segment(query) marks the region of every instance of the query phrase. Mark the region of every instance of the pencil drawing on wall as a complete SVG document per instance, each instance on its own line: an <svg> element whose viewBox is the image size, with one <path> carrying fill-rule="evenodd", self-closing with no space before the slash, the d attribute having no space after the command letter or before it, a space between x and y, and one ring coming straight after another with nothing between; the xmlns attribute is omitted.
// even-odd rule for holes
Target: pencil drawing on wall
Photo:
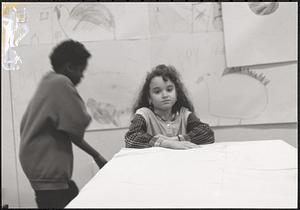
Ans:
<svg viewBox="0 0 300 210"><path fill-rule="evenodd" d="M217 2L161 3L137 3L133 4L80 2L64 3L57 2L43 4L23 4L28 15L27 20L28 30L26 36L22 37L16 50L22 61L19 74L12 74L13 96L16 121L20 118L42 75L51 68L48 57L53 46L62 40L70 38L83 42L92 55L86 72L84 81L78 87L78 91L82 96L93 119L89 129L100 129L128 127L131 117L131 108L146 74L154 66L162 63L174 65L179 71L195 106L195 110L202 120L214 126L254 124L284 122L296 122L296 95L294 90L297 64L280 65L270 68L257 68L251 65L242 65L230 66L228 62L228 53L223 35L234 31L224 27L228 18L228 8ZM277 15L286 8L279 4L272 5L269 15L257 15L258 18ZM258 5L249 3L243 8L252 13L251 8L258 10ZM281 98L276 97L279 91L284 92ZM289 80L288 84L282 81L283 76ZM261 8L262 13L268 13ZM243 49L239 54L244 55Z"/></svg>

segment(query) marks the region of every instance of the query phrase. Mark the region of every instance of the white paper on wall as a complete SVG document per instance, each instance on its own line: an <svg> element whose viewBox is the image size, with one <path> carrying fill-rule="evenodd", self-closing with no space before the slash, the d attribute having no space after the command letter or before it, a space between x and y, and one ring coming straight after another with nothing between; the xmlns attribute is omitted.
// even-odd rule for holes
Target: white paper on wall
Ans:
<svg viewBox="0 0 300 210"><path fill-rule="evenodd" d="M281 62L292 61L297 61L297 21L298 17L297 6L298 2L245 2L237 3L227 2L222 4L222 9L224 29L226 56L226 62L228 67L237 66L242 66Z"/></svg>
<svg viewBox="0 0 300 210"><path fill-rule="evenodd" d="M174 65L182 75L182 80L194 105L196 113L202 121L208 123L212 126L294 122L297 122L297 76L297 62L291 62L245 67L230 68L226 67L224 40L224 34L220 28L219 3L158 4L128 4L122 9L119 4L104 4L114 17L116 29L112 36L98 30L103 27L95 28L89 32L80 28L72 34L78 36L82 42L92 54L84 79L78 87L79 92L82 96L93 119L90 125L89 130L112 128L128 127L130 122L131 109L146 76L152 67L162 63ZM58 4L31 4L38 8L27 11L29 16L36 17L39 21L32 21L30 32L21 46L15 48L23 62L20 66L20 70L12 72L13 103L15 108L16 123L18 127L22 116L43 74L51 68L48 56L55 45L63 36L53 36L61 29L53 19L57 18L57 12L49 9L51 5L52 10ZM170 16L181 17L182 22L176 22L173 28L164 28L171 23ZM126 27L125 22L133 21L135 7L141 19L136 19L131 27ZM59 6L74 8L78 3L66 3ZM47 27L42 26L38 27L40 19L47 22ZM154 21L155 11L159 13L159 18ZM142 25L149 17L149 25ZM155 22L160 24L160 28L154 28ZM35 34L40 34L38 39L33 38ZM140 15L141 11L149 13ZM83 33L90 34L87 38ZM189 15L190 11L194 15Z"/></svg>
<svg viewBox="0 0 300 210"><path fill-rule="evenodd" d="M90 60L84 79L78 87L79 92L85 101L89 111L93 118L92 122L90 125L89 129L127 127L129 125L131 114L131 110L141 84L145 77L147 72L150 68L150 43L146 40L127 41L107 41L87 43L86 46L93 56Z"/></svg>

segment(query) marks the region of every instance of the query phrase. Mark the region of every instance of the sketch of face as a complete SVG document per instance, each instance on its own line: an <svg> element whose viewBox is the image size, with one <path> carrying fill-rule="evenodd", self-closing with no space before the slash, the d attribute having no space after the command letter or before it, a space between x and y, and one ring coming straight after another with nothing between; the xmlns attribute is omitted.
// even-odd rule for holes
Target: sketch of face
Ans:
<svg viewBox="0 0 300 210"><path fill-rule="evenodd" d="M67 65L67 70L65 71L65 75L70 79L75 86L79 84L80 83L82 78L83 78L83 73L87 66L87 64L83 64L79 65Z"/></svg>
<svg viewBox="0 0 300 210"><path fill-rule="evenodd" d="M164 81L162 77L160 76L156 76L151 80L150 85L149 95L150 95L149 101L153 106L155 111L161 112L170 111L175 103L177 99L177 95L174 83L170 80Z"/></svg>

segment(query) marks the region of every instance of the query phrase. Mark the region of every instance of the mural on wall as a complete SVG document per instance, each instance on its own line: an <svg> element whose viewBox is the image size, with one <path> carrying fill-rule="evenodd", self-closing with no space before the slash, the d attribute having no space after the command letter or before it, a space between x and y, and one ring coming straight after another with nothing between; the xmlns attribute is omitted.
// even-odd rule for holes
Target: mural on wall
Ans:
<svg viewBox="0 0 300 210"><path fill-rule="evenodd" d="M236 125L287 122L296 122L296 112L297 96L295 88L297 84L296 76L297 70L297 62L280 63L269 65L247 66L241 65L236 67L228 66L227 48L224 44L223 22L225 13L223 4L210 2L172 3L159 4L155 3L134 4L112 3L60 3L56 2L44 4L26 4L29 32L20 42L17 49L22 62L20 71L12 74L13 98L16 122L17 127L28 103L44 73L51 69L48 56L54 45L65 38L73 38L83 42L92 55L83 80L78 86L78 90L86 104L87 108L93 119L88 130L128 127L132 116L131 109L147 73L154 66L162 63L174 65L180 73L189 95L194 104L196 113L202 121L206 122L213 126ZM268 12L253 4L247 3L245 8L257 17L250 8L261 11L259 16L270 16L280 11L284 6L280 3L278 7L272 7L270 15L264 14Z"/></svg>
<svg viewBox="0 0 300 210"><path fill-rule="evenodd" d="M266 86L270 81L265 78L262 73L259 74L253 71L248 68L243 68L239 67L235 68L232 68L226 68L223 73L223 75L219 78L218 83L215 83L210 79L205 80L208 86L209 94L209 113L213 116L218 117L218 125L221 125L220 119L222 118L237 119L240 125L246 119L254 119L262 113L264 112L268 104L268 90ZM201 76L197 82L201 82ZM207 75L208 78L211 75Z"/></svg>
<svg viewBox="0 0 300 210"><path fill-rule="evenodd" d="M127 127L130 121L131 115L131 108L134 102L140 84L146 75L146 72L151 68L150 63L150 44L149 40L137 40L133 41L129 40L116 41L118 42L112 41L108 42L86 43L86 46L93 56L90 60L88 65L88 69L85 74L84 79L78 87L79 92L88 105L88 111L95 119L90 125L90 129L105 128Z"/></svg>
<svg viewBox="0 0 300 210"><path fill-rule="evenodd" d="M222 4L222 8L224 28L225 45L226 51L226 61L228 67L237 66L242 66L293 61L297 61L297 21L298 17L297 6L298 2L250 2L252 3L242 2L238 3L227 2Z"/></svg>
<svg viewBox="0 0 300 210"><path fill-rule="evenodd" d="M89 40L97 39L97 37L102 36L108 39L115 39L115 21L113 16L108 8L101 4L85 3L87 4L79 3L72 7L65 5L60 4L55 6L54 9L58 23L65 36L69 38Z"/></svg>
<svg viewBox="0 0 300 210"><path fill-rule="evenodd" d="M123 113L117 110L113 104L105 103L100 102L102 101L97 102L95 99L91 98L89 98L86 103L87 106L91 111L93 119L95 119L98 123L103 124L108 124L112 123L114 126L119 127L120 127L121 124L119 118L122 113L123 115Z"/></svg>

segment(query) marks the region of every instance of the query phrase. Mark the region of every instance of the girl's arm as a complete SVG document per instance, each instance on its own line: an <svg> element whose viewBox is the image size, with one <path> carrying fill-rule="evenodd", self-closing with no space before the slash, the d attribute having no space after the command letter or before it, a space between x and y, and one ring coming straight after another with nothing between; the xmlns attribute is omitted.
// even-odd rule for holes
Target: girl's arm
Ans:
<svg viewBox="0 0 300 210"><path fill-rule="evenodd" d="M194 148L198 145L192 143L188 141L180 141L182 142L177 141L178 136L174 137L165 137L167 136L159 135L153 136L147 133L147 127L145 119L140 115L136 114L130 125L129 130L125 135L125 139L126 147L133 148L146 148L154 146L158 146L167 148L176 149L185 149ZM172 140L172 138L176 138L176 141Z"/></svg>
<svg viewBox="0 0 300 210"><path fill-rule="evenodd" d="M213 131L208 124L201 122L199 118L193 113L192 113L188 116L187 123L187 134L182 136L184 137L184 139L191 142L200 145L198 144L203 144L214 143L215 140Z"/></svg>
<svg viewBox="0 0 300 210"><path fill-rule="evenodd" d="M125 146L129 148L147 148L153 146L156 140L153 136L147 133L147 127L145 119L140 115L138 114L136 114L131 122L131 124L128 131L125 135Z"/></svg>

